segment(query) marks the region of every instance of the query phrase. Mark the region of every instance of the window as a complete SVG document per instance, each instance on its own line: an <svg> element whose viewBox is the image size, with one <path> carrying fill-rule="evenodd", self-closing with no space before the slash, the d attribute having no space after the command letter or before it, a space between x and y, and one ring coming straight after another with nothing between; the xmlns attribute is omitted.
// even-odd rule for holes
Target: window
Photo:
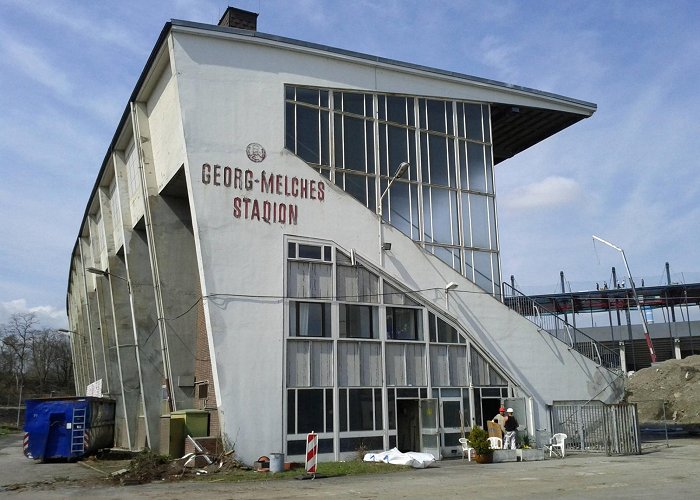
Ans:
<svg viewBox="0 0 700 500"><path fill-rule="evenodd" d="M288 242L288 258L296 260L314 260L332 263L332 247L327 245L318 245L292 242Z"/></svg>
<svg viewBox="0 0 700 500"><path fill-rule="evenodd" d="M345 92L286 85L285 90L286 121L285 126L286 147L370 210L375 212L376 186L383 192L398 165L405 160L411 165L408 174L393 184L383 199L383 218L414 240L438 245L425 249L490 293L498 294L499 270L497 265L462 254L473 249L491 251L498 260L493 179L493 154L490 129L490 107L485 104L443 99L427 99L413 96Z"/></svg>
<svg viewBox="0 0 700 500"><path fill-rule="evenodd" d="M206 399L208 396L208 383L202 383L197 386L198 388L197 395L198 399Z"/></svg>
<svg viewBox="0 0 700 500"><path fill-rule="evenodd" d="M288 434L300 434L312 432L333 432L333 406L332 389L298 389L296 390L288 390L287 413Z"/></svg>
<svg viewBox="0 0 700 500"><path fill-rule="evenodd" d="M415 309L401 308L387 307L387 338L393 340L423 340L421 318L421 309Z"/></svg>
<svg viewBox="0 0 700 500"><path fill-rule="evenodd" d="M371 306L343 304L340 304L339 334L341 338L359 338L372 339L377 338L377 310Z"/></svg>
<svg viewBox="0 0 700 500"><path fill-rule="evenodd" d="M381 389L340 389L339 392L340 431L362 431L383 430L382 418Z"/></svg>
<svg viewBox="0 0 700 500"><path fill-rule="evenodd" d="M378 303L378 277L360 265L359 264L351 265L348 258L338 251L337 256L337 298L342 301L363 302Z"/></svg>
<svg viewBox="0 0 700 500"><path fill-rule="evenodd" d="M290 321L289 328L290 336L301 337L331 337L331 323L330 304L326 303L308 302L290 302Z"/></svg>
<svg viewBox="0 0 700 500"><path fill-rule="evenodd" d="M429 333L431 342L448 343L466 343L465 339L459 333L457 329L447 323L443 320L432 313L429 313L429 327L430 331Z"/></svg>

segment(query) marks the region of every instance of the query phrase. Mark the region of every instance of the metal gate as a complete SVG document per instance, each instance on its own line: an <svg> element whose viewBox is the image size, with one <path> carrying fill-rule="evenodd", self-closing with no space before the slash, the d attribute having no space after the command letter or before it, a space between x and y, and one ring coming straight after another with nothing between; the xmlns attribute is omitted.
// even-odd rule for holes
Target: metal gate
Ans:
<svg viewBox="0 0 700 500"><path fill-rule="evenodd" d="M567 435L566 448L570 449L593 452L604 452L608 455L628 455L641 453L636 403L606 404L600 401L564 401L554 402L551 413L553 433L563 433Z"/></svg>

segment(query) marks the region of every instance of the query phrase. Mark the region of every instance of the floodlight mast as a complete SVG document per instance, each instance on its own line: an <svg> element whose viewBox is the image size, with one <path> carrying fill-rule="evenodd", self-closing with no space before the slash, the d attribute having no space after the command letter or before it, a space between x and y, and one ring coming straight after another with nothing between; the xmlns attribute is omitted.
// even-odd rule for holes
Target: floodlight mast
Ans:
<svg viewBox="0 0 700 500"><path fill-rule="evenodd" d="M642 322L646 343L649 350L652 364L656 362L656 356L651 338L649 333L648 324L645 316L642 311L640 303L628 263L623 249L595 235L592 235L593 239L609 246L620 252L627 272L630 284L639 314Z"/></svg>

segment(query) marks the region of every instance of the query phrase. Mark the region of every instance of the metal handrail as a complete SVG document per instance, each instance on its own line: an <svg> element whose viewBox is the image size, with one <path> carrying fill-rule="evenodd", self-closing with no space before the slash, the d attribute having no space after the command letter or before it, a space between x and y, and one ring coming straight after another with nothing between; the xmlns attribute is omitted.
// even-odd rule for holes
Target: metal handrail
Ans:
<svg viewBox="0 0 700 500"><path fill-rule="evenodd" d="M617 371L621 369L620 355L567 322L554 311L549 310L541 304L539 304L507 283L502 283L503 289L503 296L510 299L504 302L507 306L524 317L537 326L541 330L547 331L551 336L564 343L581 354L591 359L607 369Z"/></svg>

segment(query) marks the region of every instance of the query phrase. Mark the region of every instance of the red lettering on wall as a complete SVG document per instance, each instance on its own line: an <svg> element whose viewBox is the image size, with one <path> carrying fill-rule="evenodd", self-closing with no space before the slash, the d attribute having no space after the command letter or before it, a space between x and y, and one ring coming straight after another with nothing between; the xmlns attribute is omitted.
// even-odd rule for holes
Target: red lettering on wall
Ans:
<svg viewBox="0 0 700 500"><path fill-rule="evenodd" d="M291 193L294 198L298 197L299 193L299 180L297 177L293 177L291 181Z"/></svg>
<svg viewBox="0 0 700 500"><path fill-rule="evenodd" d="M236 196L233 200L233 208L234 206L233 212L233 216L236 218L240 218L241 214L241 198L237 197Z"/></svg>
<svg viewBox="0 0 700 500"><path fill-rule="evenodd" d="M324 191L325 187L325 186L324 182L319 182L318 185L318 200L320 201L324 201L325 195Z"/></svg>
<svg viewBox="0 0 700 500"><path fill-rule="evenodd" d="M260 220L260 214L258 200L254 199L253 198L252 203L251 220L254 219Z"/></svg>
<svg viewBox="0 0 700 500"><path fill-rule="evenodd" d="M242 189L242 170L238 168L234 168L234 188L237 189Z"/></svg>
<svg viewBox="0 0 700 500"><path fill-rule="evenodd" d="M246 170L245 173L245 189L249 191L252 190L253 186L253 172L250 170Z"/></svg>
<svg viewBox="0 0 700 500"><path fill-rule="evenodd" d="M209 184L211 176L210 171L211 173L211 167L208 163L204 163L202 166L202 182L205 184Z"/></svg>
<svg viewBox="0 0 700 500"><path fill-rule="evenodd" d="M244 216L247 220L249 217L249 205L251 200L248 198L243 198L244 208Z"/></svg>
<svg viewBox="0 0 700 500"><path fill-rule="evenodd" d="M229 166L225 166L223 170L223 180L224 186L229 187L231 186L231 182L232 174L231 168Z"/></svg>
<svg viewBox="0 0 700 500"><path fill-rule="evenodd" d="M274 176L275 175L271 173L267 179L266 175L264 170L261 174L261 192L266 193L270 193L270 192L273 188Z"/></svg>
<svg viewBox="0 0 700 500"><path fill-rule="evenodd" d="M290 226L291 225L297 225L298 211L298 207L297 205L289 204L288 217Z"/></svg>
<svg viewBox="0 0 700 500"><path fill-rule="evenodd" d="M219 186L220 184L219 179L221 175L221 166L217 164L214 165L213 184Z"/></svg>
<svg viewBox="0 0 700 500"><path fill-rule="evenodd" d="M282 175L277 174L275 178L275 193L279 195L281 194L282 188L281 189L282 183Z"/></svg>

